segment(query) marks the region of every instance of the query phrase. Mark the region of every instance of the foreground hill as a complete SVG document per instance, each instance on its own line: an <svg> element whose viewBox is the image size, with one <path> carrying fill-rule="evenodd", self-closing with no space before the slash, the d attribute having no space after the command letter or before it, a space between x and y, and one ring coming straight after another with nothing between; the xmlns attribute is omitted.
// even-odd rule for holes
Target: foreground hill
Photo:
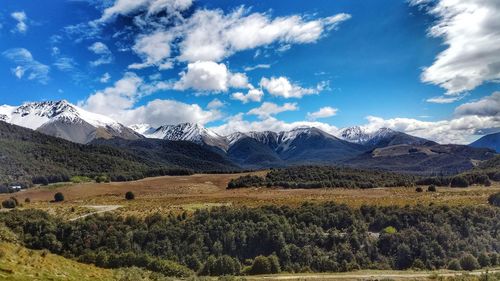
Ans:
<svg viewBox="0 0 500 281"><path fill-rule="evenodd" d="M476 141L470 144L470 146L474 147L483 148L489 148L494 150L498 153L500 153L500 132L496 133L495 133L487 135L482 137Z"/></svg>
<svg viewBox="0 0 500 281"><path fill-rule="evenodd" d="M487 160L496 156L495 152L486 148L474 148L462 145L436 145L397 145L381 148L377 148L369 152L360 155L352 159L345 161L346 165L362 168L371 169L381 169L398 172L427 175L447 175L456 174L474 168L477 162Z"/></svg>
<svg viewBox="0 0 500 281"><path fill-rule="evenodd" d="M150 147L146 149L133 149L127 150L107 145L84 145L49 136L35 131L6 123L0 121L0 159L9 165L0 165L0 183L25 182L30 182L32 178L37 176L54 177L53 181L59 181L70 176L81 175L99 175L104 174L125 179L129 176L133 178L139 178L150 175L160 175L165 173L167 169L177 170L182 169L205 171L227 170L236 167L210 150L191 143L174 143L166 141L137 143L136 146ZM162 147L161 153L154 155L160 150L156 147Z"/></svg>

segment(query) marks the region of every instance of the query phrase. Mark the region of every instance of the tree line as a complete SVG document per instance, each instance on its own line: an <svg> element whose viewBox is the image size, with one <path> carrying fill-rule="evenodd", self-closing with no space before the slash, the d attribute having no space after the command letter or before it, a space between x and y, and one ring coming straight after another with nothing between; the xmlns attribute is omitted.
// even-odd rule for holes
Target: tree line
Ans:
<svg viewBox="0 0 500 281"><path fill-rule="evenodd" d="M364 206L355 209L332 203L313 204L306 203L299 207L277 206L266 206L255 208L237 208L221 207L208 210L199 210L191 214L152 215L142 219L131 217L124 218L111 215L95 216L72 222L64 222L41 211L34 210L14 211L4 214L0 221L18 234L27 247L35 249L46 249L69 258L110 268L137 266L171 276L202 275L227 275L287 272L341 272L362 269L470 269L500 265L500 208L493 206L471 206L452 208L445 206L386 207Z"/></svg>

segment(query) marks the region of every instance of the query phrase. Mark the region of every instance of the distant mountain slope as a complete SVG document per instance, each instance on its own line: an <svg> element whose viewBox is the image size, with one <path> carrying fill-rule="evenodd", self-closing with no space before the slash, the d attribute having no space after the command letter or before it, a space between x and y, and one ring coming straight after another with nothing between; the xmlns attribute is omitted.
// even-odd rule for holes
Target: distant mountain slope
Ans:
<svg viewBox="0 0 500 281"><path fill-rule="evenodd" d="M238 133L232 134L227 137L229 145L228 156L233 160L248 167L273 167L291 165L301 163L312 163L333 164L345 159L353 157L365 151L365 148L361 145L351 143L337 138L317 128L304 127L278 133L270 132L260 132Z"/></svg>
<svg viewBox="0 0 500 281"><path fill-rule="evenodd" d="M397 172L401 172L426 175L443 175L456 174L474 168L477 162L490 159L495 157L495 152L489 149L475 148L463 145L405 145L403 144L374 149L361 155L345 161L344 164L355 167L369 169L382 169Z"/></svg>
<svg viewBox="0 0 500 281"><path fill-rule="evenodd" d="M491 134L482 137L474 142L470 144L470 146L475 147L489 148L494 150L498 153L500 153L500 132Z"/></svg>
<svg viewBox="0 0 500 281"><path fill-rule="evenodd" d="M341 138L350 142L361 144L366 146L371 149L403 144L412 145L434 145L438 143L429 140L409 135L405 133L396 131L388 128L382 128L372 133L368 133L358 126L347 128L341 132Z"/></svg>
<svg viewBox="0 0 500 281"><path fill-rule="evenodd" d="M227 143L225 138L210 130L198 124L185 123L174 125L165 125L158 128L154 128L146 124L131 125L131 129L148 138L159 139L163 139L173 141L187 141L219 148L225 151L228 147Z"/></svg>
<svg viewBox="0 0 500 281"><path fill-rule="evenodd" d="M119 137L127 139L138 139L143 137L129 128L105 116L89 112L63 100L63 101L38 102L26 103L19 107L5 106L0 106L0 120L16 125L31 129L36 130L49 135L58 137L78 143L87 143L97 138L106 138Z"/></svg>
<svg viewBox="0 0 500 281"><path fill-rule="evenodd" d="M113 139L98 139L93 141L92 144L107 146L116 147L158 163L169 166L175 166L202 172L212 172L235 171L241 168L232 162L223 154L215 152L208 147L187 141L172 141L157 139L126 140L118 138Z"/></svg>

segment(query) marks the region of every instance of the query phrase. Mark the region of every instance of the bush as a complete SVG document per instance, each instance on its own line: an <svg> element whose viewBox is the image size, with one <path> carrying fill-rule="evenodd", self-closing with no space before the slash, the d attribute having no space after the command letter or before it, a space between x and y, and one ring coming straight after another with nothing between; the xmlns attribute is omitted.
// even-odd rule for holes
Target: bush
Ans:
<svg viewBox="0 0 500 281"><path fill-rule="evenodd" d="M108 183L110 182L110 178L108 176L104 175L100 175L100 176L95 177L95 181L98 183Z"/></svg>
<svg viewBox="0 0 500 281"><path fill-rule="evenodd" d="M453 177L450 184L452 188L453 187L468 187L469 185L469 183L464 177L460 176L455 176L457 177Z"/></svg>
<svg viewBox="0 0 500 281"><path fill-rule="evenodd" d="M448 269L458 271L462 270L462 268L460 264L459 260L455 259L453 259L449 262L448 267Z"/></svg>
<svg viewBox="0 0 500 281"><path fill-rule="evenodd" d="M427 191L430 192L436 192L437 190L436 186L434 185L430 185L429 187L428 185Z"/></svg>
<svg viewBox="0 0 500 281"><path fill-rule="evenodd" d="M489 204L490 204L494 206L500 207L500 192L493 194L489 196L488 200Z"/></svg>
<svg viewBox="0 0 500 281"><path fill-rule="evenodd" d="M31 201L29 197L28 197L26 198L25 198L24 202L26 203L30 203Z"/></svg>
<svg viewBox="0 0 500 281"><path fill-rule="evenodd" d="M266 274L272 273L271 272L271 264L268 258L264 256L257 256L254 260L249 273L253 275Z"/></svg>
<svg viewBox="0 0 500 281"><path fill-rule="evenodd" d="M470 254L465 254L460 260L460 264L463 270L466 270L471 271L480 268L480 266L477 260L474 256Z"/></svg>
<svg viewBox="0 0 500 281"><path fill-rule="evenodd" d="M490 258L487 253L482 252L478 257L478 262L481 267L487 267L491 265L490 262Z"/></svg>
<svg viewBox="0 0 500 281"><path fill-rule="evenodd" d="M421 187L417 187L415 191L419 193L424 191L423 190Z"/></svg>
<svg viewBox="0 0 500 281"><path fill-rule="evenodd" d="M4 200L2 203L2 207L12 209L16 207L17 206L16 201L11 198L11 199Z"/></svg>
<svg viewBox="0 0 500 281"><path fill-rule="evenodd" d="M64 196L61 192L57 192L54 196L54 201L56 202L60 202L64 201Z"/></svg>
<svg viewBox="0 0 500 281"><path fill-rule="evenodd" d="M397 232L396 228L392 226L389 226L385 228L382 231L383 233L388 234L395 234Z"/></svg>
<svg viewBox="0 0 500 281"><path fill-rule="evenodd" d="M239 261L227 255L224 255L216 258L213 256L209 256L206 262L203 266L199 273L200 275L209 276L216 276L235 275L239 274L241 267Z"/></svg>
<svg viewBox="0 0 500 281"><path fill-rule="evenodd" d="M135 198L135 194L133 192L129 191L127 193L126 191L125 198L127 200L134 200Z"/></svg>

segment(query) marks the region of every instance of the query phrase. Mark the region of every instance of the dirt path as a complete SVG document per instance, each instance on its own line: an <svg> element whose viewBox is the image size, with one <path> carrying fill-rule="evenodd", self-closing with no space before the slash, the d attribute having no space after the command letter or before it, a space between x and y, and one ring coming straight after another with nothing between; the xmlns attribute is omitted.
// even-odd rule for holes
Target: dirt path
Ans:
<svg viewBox="0 0 500 281"><path fill-rule="evenodd" d="M250 281L271 280L337 280L379 280L384 279L405 280L409 279L418 280L425 280L430 279L436 276L445 277L452 277L466 274L469 275L478 276L487 272L492 273L496 273L500 272L500 269L486 270L467 272L424 272L420 273L416 272L382 272L350 273L328 274L315 274L283 275L246 277L246 279Z"/></svg>
<svg viewBox="0 0 500 281"><path fill-rule="evenodd" d="M84 207L93 209L96 211L70 219L69 221L73 221L84 218L88 216L113 211L123 206L119 205L86 205L82 207Z"/></svg>

